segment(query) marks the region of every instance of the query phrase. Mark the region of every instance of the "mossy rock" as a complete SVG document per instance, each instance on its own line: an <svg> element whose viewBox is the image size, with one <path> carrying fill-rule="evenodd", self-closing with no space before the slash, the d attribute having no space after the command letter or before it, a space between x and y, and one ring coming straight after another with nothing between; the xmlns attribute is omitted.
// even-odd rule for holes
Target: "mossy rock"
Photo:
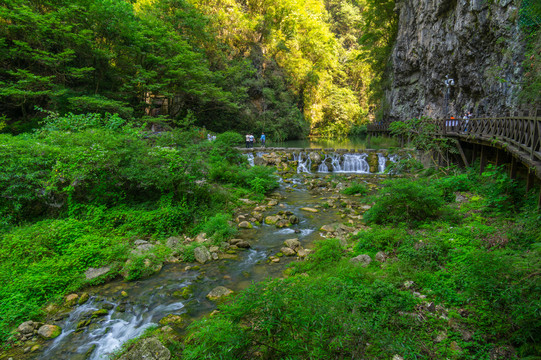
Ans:
<svg viewBox="0 0 541 360"><path fill-rule="evenodd" d="M78 301L78 304L81 305L85 303L89 300L89 296L90 297L88 293L83 293L80 297Z"/></svg>
<svg viewBox="0 0 541 360"><path fill-rule="evenodd" d="M179 328L183 328L187 326L188 324L188 316L185 314L180 315L174 314L170 314L162 318L159 322L159 324L163 326L173 326Z"/></svg>
<svg viewBox="0 0 541 360"><path fill-rule="evenodd" d="M92 313L92 318L105 316L108 315L109 311L106 309L101 309Z"/></svg>
<svg viewBox="0 0 541 360"><path fill-rule="evenodd" d="M190 285L185 287L180 290L174 292L173 295L175 297L179 298L188 299L193 293L193 285Z"/></svg>

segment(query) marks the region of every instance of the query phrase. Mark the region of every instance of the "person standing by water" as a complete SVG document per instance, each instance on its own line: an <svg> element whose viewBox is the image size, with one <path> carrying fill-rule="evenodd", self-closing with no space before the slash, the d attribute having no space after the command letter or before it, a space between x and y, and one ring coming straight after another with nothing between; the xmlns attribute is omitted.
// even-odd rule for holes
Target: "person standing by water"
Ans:
<svg viewBox="0 0 541 360"><path fill-rule="evenodd" d="M254 146L255 136L254 138L253 134L248 135L251 137L249 138L250 146L248 147L253 148Z"/></svg>
<svg viewBox="0 0 541 360"><path fill-rule="evenodd" d="M250 146L250 134L246 134L245 138L245 142L246 148L249 148Z"/></svg>
<svg viewBox="0 0 541 360"><path fill-rule="evenodd" d="M261 141L261 146L264 147L265 147L266 139L265 134L262 132L260 139Z"/></svg>

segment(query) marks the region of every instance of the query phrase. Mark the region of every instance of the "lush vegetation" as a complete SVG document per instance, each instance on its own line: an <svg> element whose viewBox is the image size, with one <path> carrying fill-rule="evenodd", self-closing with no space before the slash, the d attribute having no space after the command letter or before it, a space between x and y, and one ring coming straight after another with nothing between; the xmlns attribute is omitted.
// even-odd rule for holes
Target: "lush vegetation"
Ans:
<svg viewBox="0 0 541 360"><path fill-rule="evenodd" d="M39 317L43 304L87 284L83 274L90 267L112 266L111 277L123 273L127 280L133 280L151 273L153 268L144 262L148 259L160 264L172 251L163 244L168 237L205 231L216 245L232 235L236 229L229 225L232 209L236 207L238 198L246 196L258 199L278 184L271 168L249 167L246 160L230 147L242 142L242 135L230 132L219 135L215 141L207 141L205 132L195 128L188 131L176 130L154 136L143 128L127 125L117 116L90 114L83 116L69 115L64 117L54 114L47 118L42 130L30 135L0 135L0 316L0 336L4 340L10 327L23 320ZM135 239L151 240L157 244L152 255L144 257L129 251ZM189 244L181 248L179 256L186 261L193 261L193 246Z"/></svg>
<svg viewBox="0 0 541 360"><path fill-rule="evenodd" d="M170 124L179 125L190 123L218 132L232 130L257 132L265 131L271 140L301 137L308 134L335 136L347 135L352 128L368 120L368 108L374 108L381 98L381 81L396 28L394 1L356 0L264 1L136 0L54 0L40 1L10 0L0 3L0 128L17 133L33 127L46 115L35 106L62 114L117 113L123 119L131 121L145 115L166 115Z"/></svg>
<svg viewBox="0 0 541 360"><path fill-rule="evenodd" d="M372 227L350 238L347 250L335 239L322 240L306 261L295 263L288 271L289 277L254 285L230 303L220 306L220 313L193 324L181 350L173 340L168 343L182 359L247 359L257 357L264 359L334 359L357 358L389 359L396 355L406 358L442 358L483 359L538 358L541 329L539 307L541 233L537 228L541 215L535 209L535 200L515 193L516 184L498 169L492 169L481 176L475 170L451 176L390 180L376 196L360 198L363 203L376 202L366 220ZM377 252L385 252L386 262L373 261L366 267L352 264L349 259L363 253L375 259ZM399 202L403 212L381 213L380 208L392 209L388 206L391 199Z"/></svg>

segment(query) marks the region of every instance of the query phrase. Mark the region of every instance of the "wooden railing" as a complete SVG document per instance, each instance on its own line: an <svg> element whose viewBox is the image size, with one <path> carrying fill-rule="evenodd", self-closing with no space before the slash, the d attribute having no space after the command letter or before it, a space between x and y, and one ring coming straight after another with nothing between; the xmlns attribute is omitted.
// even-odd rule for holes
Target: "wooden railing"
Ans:
<svg viewBox="0 0 541 360"><path fill-rule="evenodd" d="M538 175L541 168L541 117L525 117L510 117L488 118L464 119L434 120L429 120L435 125L436 131L436 135L455 137L465 141L482 141L494 144L498 143L502 147L518 156L529 165L533 166L537 169ZM387 124L371 124L367 127L369 132L389 132L388 122Z"/></svg>
<svg viewBox="0 0 541 360"><path fill-rule="evenodd" d="M461 119L455 120L440 121L441 135L456 136L467 140L476 138L488 141L500 141L513 147L519 152L529 157L530 161L537 162L541 162L541 118L525 117L504 117L500 118Z"/></svg>

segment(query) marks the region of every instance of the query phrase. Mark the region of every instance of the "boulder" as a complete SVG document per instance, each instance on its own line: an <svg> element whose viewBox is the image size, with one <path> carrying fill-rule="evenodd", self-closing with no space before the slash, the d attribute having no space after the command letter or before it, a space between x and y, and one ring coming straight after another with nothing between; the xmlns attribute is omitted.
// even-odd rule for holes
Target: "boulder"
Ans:
<svg viewBox="0 0 541 360"><path fill-rule="evenodd" d="M91 280L103 275L107 274L111 269L110 265L105 267L97 268L88 268L86 272L85 273L86 280Z"/></svg>
<svg viewBox="0 0 541 360"><path fill-rule="evenodd" d="M385 262L387 258L387 256L384 251L379 251L375 256L375 260L379 262Z"/></svg>
<svg viewBox="0 0 541 360"><path fill-rule="evenodd" d="M243 240L242 240L238 242L237 241L236 246L239 248L250 248L251 246L247 241Z"/></svg>
<svg viewBox="0 0 541 360"><path fill-rule="evenodd" d="M281 228L288 227L291 225L288 220L284 219L281 219L277 221L275 225L277 228Z"/></svg>
<svg viewBox="0 0 541 360"><path fill-rule="evenodd" d="M218 286L208 293L206 297L210 300L213 301L217 301L225 298L233 293L233 291L223 286Z"/></svg>
<svg viewBox="0 0 541 360"><path fill-rule="evenodd" d="M296 251L288 247L282 247L280 250L280 252L284 254L286 256L292 256L296 255Z"/></svg>
<svg viewBox="0 0 541 360"><path fill-rule="evenodd" d="M51 339L55 338L61 334L62 330L59 326L47 324L42 326L38 329L38 335L45 339Z"/></svg>
<svg viewBox="0 0 541 360"><path fill-rule="evenodd" d="M294 250L301 247L301 244L299 240L295 238L296 239L288 239L284 241L284 245L289 248Z"/></svg>
<svg viewBox="0 0 541 360"><path fill-rule="evenodd" d="M65 306L71 307L72 306L76 305L79 297L78 294L73 293L66 296L65 302Z"/></svg>
<svg viewBox="0 0 541 360"><path fill-rule="evenodd" d="M146 338L139 341L125 354L120 357L119 360L171 360L171 355L170 350L165 347L156 337L152 337L150 338Z"/></svg>
<svg viewBox="0 0 541 360"><path fill-rule="evenodd" d="M319 210L314 208L308 207L302 207L304 208L300 208L300 210L308 212L315 213L319 212Z"/></svg>
<svg viewBox="0 0 541 360"><path fill-rule="evenodd" d="M244 240L241 239L230 239L229 242L230 245L235 245L240 242Z"/></svg>
<svg viewBox="0 0 541 360"><path fill-rule="evenodd" d="M174 250L179 248L179 247L182 243L182 239L178 237L169 237L166 241L166 246L170 249Z"/></svg>
<svg viewBox="0 0 541 360"><path fill-rule="evenodd" d="M271 225L275 224L282 218L279 216L276 215L272 216L267 216L265 219L265 223Z"/></svg>
<svg viewBox="0 0 541 360"><path fill-rule="evenodd" d="M268 206L274 206L278 205L278 201L274 199L273 199L269 201L267 205Z"/></svg>
<svg viewBox="0 0 541 360"><path fill-rule="evenodd" d="M249 229L253 228L252 224L250 222L246 221L243 221L238 224L239 229L240 228L245 229Z"/></svg>
<svg viewBox="0 0 541 360"><path fill-rule="evenodd" d="M310 250L302 248L298 248L296 251L298 256L301 258L305 258L310 252Z"/></svg>
<svg viewBox="0 0 541 360"><path fill-rule="evenodd" d="M83 293L80 297L78 301L78 304L81 305L85 303L89 300L89 294L85 292L86 293Z"/></svg>
<svg viewBox="0 0 541 360"><path fill-rule="evenodd" d="M201 246L194 249L194 256L196 261L202 264L204 264L211 259L211 255L209 251L206 247L202 246Z"/></svg>
<svg viewBox="0 0 541 360"><path fill-rule="evenodd" d="M198 243L203 243L209 240L206 237L206 233L201 233L196 236L195 241Z"/></svg>
<svg viewBox="0 0 541 360"><path fill-rule="evenodd" d="M23 323L18 326L17 331L23 335L30 334L32 334L34 331L37 324L30 320L30 321L23 322Z"/></svg>
<svg viewBox="0 0 541 360"><path fill-rule="evenodd" d="M368 266L372 260L370 256L365 254L361 254L363 255L358 255L358 256L351 259L350 258L350 262L356 264L360 264L364 267Z"/></svg>
<svg viewBox="0 0 541 360"><path fill-rule="evenodd" d="M291 215L289 218L289 222L292 224L298 224L300 221L298 217L294 215Z"/></svg>
<svg viewBox="0 0 541 360"><path fill-rule="evenodd" d="M188 320L186 314L180 315L173 314L169 314L161 319L159 322L160 325L172 325L179 328L183 328L187 326L188 322Z"/></svg>
<svg viewBox="0 0 541 360"><path fill-rule="evenodd" d="M319 230L323 232L331 232L335 231L336 225L332 224L328 225L323 225Z"/></svg>

